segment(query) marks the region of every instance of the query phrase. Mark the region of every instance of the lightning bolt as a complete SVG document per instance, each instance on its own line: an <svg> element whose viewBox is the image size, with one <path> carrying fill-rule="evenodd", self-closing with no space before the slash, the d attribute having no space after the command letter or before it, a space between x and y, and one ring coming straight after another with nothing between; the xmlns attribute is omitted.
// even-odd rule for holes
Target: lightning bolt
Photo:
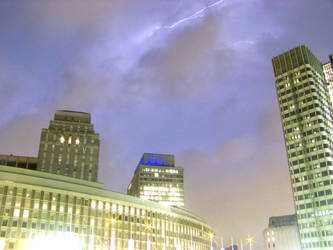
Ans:
<svg viewBox="0 0 333 250"><path fill-rule="evenodd" d="M197 18L202 17L203 14L209 9L218 5L222 4L225 0L220 0L218 1L213 3L197 11L193 14L187 17L183 18L176 22L168 26L164 26L164 28L171 29L173 29L179 25L183 23Z"/></svg>
<svg viewBox="0 0 333 250"><path fill-rule="evenodd" d="M141 42L153 36L158 32L161 30L172 30L176 28L178 26L186 22L202 17L206 11L218 5L221 5L226 0L219 0L197 11L189 16L183 18L175 22L170 25L165 25L163 26L157 25L153 27L152 27L148 30L144 31L141 35L136 38L137 41Z"/></svg>

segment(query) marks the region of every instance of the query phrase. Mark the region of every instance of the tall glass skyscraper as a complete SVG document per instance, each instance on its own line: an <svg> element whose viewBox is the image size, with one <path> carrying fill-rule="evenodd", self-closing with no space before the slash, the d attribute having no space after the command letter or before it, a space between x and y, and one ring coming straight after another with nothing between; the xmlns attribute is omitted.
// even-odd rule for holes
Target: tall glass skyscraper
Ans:
<svg viewBox="0 0 333 250"><path fill-rule="evenodd" d="M61 110L57 110L54 117L51 121L48 129L42 128L38 157L37 169L41 171L59 174L71 177L92 181L97 181L97 177L99 150L99 135L94 132L93 124L91 124L91 117L89 113Z"/></svg>
<svg viewBox="0 0 333 250"><path fill-rule="evenodd" d="M333 245L333 172L333 140L332 133L333 123L331 102L323 70L323 66L319 59L305 46L299 46L272 59L274 69L277 93L284 135L296 210L302 249L332 249Z"/></svg>

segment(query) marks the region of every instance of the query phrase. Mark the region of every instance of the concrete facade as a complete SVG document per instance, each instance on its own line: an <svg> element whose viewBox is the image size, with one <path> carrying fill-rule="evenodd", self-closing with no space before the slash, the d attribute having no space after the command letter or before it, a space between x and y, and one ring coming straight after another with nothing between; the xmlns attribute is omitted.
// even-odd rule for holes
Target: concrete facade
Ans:
<svg viewBox="0 0 333 250"><path fill-rule="evenodd" d="M34 170L38 169L37 168L37 163L38 159L35 157L20 156L14 155L0 155L0 165L12 166L13 167L24 168Z"/></svg>
<svg viewBox="0 0 333 250"><path fill-rule="evenodd" d="M97 181L99 150L99 135L94 132L93 124L91 124L91 116L87 113L62 110L58 110L55 114L54 119L50 121L49 129L43 128L41 134L38 157L38 162L37 169L40 171L53 173L91 181Z"/></svg>
<svg viewBox="0 0 333 250"><path fill-rule="evenodd" d="M297 215L288 215L286 216L270 217L269 222L268 228L264 229L263 235L265 243L265 250L301 250L300 246L300 242L297 224Z"/></svg>
<svg viewBox="0 0 333 250"><path fill-rule="evenodd" d="M183 209L166 206L151 201L147 201L124 194L114 192L103 189L103 185L99 183L43 172L5 166L0 166L0 249L30 250L53 249L52 244L56 245L57 249L95 249L121 250L142 249L192 249L208 250L217 244L208 237L213 233L213 229L200 218Z"/></svg>

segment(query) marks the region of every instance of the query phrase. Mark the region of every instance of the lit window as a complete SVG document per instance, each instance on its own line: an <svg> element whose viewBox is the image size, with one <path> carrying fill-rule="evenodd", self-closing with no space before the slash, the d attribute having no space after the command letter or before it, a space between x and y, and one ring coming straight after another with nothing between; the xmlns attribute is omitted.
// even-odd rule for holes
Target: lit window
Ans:
<svg viewBox="0 0 333 250"><path fill-rule="evenodd" d="M62 135L60 138L60 142L63 143L65 142L65 139Z"/></svg>
<svg viewBox="0 0 333 250"><path fill-rule="evenodd" d="M72 140L71 135L68 140L68 144L71 144Z"/></svg>
<svg viewBox="0 0 333 250"><path fill-rule="evenodd" d="M77 145L81 142L80 141L78 137L75 142Z"/></svg>
<svg viewBox="0 0 333 250"><path fill-rule="evenodd" d="M107 210L111 209L110 208L110 204L108 203L106 203L105 208Z"/></svg>
<svg viewBox="0 0 333 250"><path fill-rule="evenodd" d="M24 210L23 213L23 218L28 218L29 216L29 210Z"/></svg>
<svg viewBox="0 0 333 250"><path fill-rule="evenodd" d="M98 206L99 209L102 209L103 207L103 202L99 201Z"/></svg>
<svg viewBox="0 0 333 250"><path fill-rule="evenodd" d="M121 213L123 212L123 209L122 205L119 205L118 208L118 212Z"/></svg>
<svg viewBox="0 0 333 250"><path fill-rule="evenodd" d="M19 209L15 209L14 212L13 216L15 217L19 217L20 213L20 210Z"/></svg>
<svg viewBox="0 0 333 250"><path fill-rule="evenodd" d="M45 202L42 207L43 210L46 210L47 208L47 204Z"/></svg>
<svg viewBox="0 0 333 250"><path fill-rule="evenodd" d="M91 203L91 208L96 208L96 203L97 202L93 201Z"/></svg>

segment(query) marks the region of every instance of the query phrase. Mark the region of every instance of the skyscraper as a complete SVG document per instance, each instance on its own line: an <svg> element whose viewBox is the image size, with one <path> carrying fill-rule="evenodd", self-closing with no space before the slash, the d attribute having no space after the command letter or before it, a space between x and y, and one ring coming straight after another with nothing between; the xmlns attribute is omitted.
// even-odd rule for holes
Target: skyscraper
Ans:
<svg viewBox="0 0 333 250"><path fill-rule="evenodd" d="M132 180L128 187L127 194L138 197L143 199L155 201L165 205L176 206L184 206L184 170L179 167L175 167L174 155L164 154L158 154L144 153L136 169Z"/></svg>
<svg viewBox="0 0 333 250"><path fill-rule="evenodd" d="M312 52L305 46L299 46L272 59L274 69L277 93L283 129L295 204L302 249L332 249L333 245L333 197L332 193L333 187L333 151L332 130L333 126L332 107L324 74L322 64Z"/></svg>
<svg viewBox="0 0 333 250"><path fill-rule="evenodd" d="M58 110L55 114L54 119L50 121L50 124L48 129L43 128L41 134L38 157L37 169L41 171L59 174L86 180L93 181L97 180L98 161L99 151L99 135L94 132L93 124L91 124L91 116L87 113L62 110Z"/></svg>
<svg viewBox="0 0 333 250"><path fill-rule="evenodd" d="M331 55L330 56L330 62L323 64L323 69L327 83L331 99L332 102L333 98L333 54Z"/></svg>

